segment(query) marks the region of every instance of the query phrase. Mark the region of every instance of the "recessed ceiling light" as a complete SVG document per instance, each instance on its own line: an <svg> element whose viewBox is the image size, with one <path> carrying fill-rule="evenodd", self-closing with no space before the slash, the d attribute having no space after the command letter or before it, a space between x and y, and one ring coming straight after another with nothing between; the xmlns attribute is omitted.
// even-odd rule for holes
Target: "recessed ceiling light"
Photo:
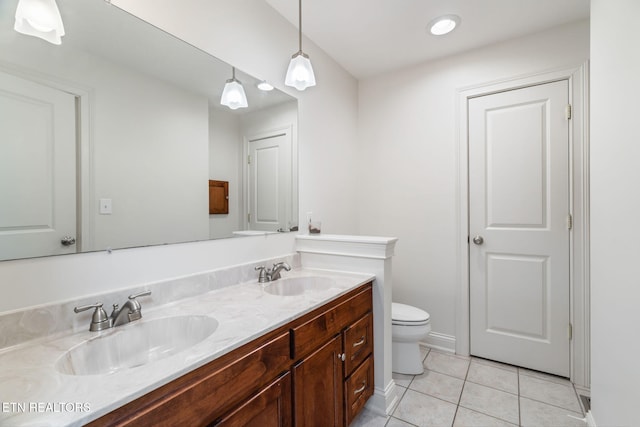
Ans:
<svg viewBox="0 0 640 427"><path fill-rule="evenodd" d="M444 35L453 31L460 22L460 17L456 15L446 15L437 18L430 22L428 27L431 34L439 36Z"/></svg>
<svg viewBox="0 0 640 427"><path fill-rule="evenodd" d="M263 91L270 91L274 89L274 87L266 81L263 80L256 85L258 89L262 90Z"/></svg>

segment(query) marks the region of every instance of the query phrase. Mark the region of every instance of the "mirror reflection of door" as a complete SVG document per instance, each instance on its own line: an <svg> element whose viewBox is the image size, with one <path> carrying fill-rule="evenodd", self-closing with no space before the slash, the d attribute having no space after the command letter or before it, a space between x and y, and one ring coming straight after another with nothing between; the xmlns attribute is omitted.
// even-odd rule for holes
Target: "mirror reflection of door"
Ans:
<svg viewBox="0 0 640 427"><path fill-rule="evenodd" d="M70 239L76 239L76 100L74 95L0 70L0 201L0 259L10 259L57 254L75 253L77 245ZM67 236L71 238L63 244L62 240Z"/></svg>
<svg viewBox="0 0 640 427"><path fill-rule="evenodd" d="M283 197L291 192L291 170L292 166L291 133L289 129L272 132L248 139L248 198L248 216L247 221L249 230L269 231L288 230L290 221L287 203L288 197Z"/></svg>

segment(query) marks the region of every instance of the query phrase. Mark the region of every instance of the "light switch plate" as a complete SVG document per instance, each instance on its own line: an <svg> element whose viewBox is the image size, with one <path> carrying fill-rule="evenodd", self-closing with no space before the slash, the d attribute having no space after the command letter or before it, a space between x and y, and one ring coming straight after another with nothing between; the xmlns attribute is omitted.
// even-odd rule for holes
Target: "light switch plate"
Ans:
<svg viewBox="0 0 640 427"><path fill-rule="evenodd" d="M99 213L103 215L108 215L112 214L112 199L102 198L104 199L100 199Z"/></svg>

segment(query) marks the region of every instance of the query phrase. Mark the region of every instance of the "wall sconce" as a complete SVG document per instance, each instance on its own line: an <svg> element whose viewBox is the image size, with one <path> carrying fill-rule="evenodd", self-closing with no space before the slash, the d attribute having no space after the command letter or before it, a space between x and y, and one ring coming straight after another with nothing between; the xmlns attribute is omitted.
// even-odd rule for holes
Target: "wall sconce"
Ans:
<svg viewBox="0 0 640 427"><path fill-rule="evenodd" d="M235 78L235 67L232 67L232 79L227 80L222 94L220 103L228 107L233 110L240 108L246 108L248 104L244 89L240 81Z"/></svg>
<svg viewBox="0 0 640 427"><path fill-rule="evenodd" d="M61 37L65 35L63 23L55 0L19 0L15 16L15 21L14 30L20 33L40 38L50 43L57 45L61 45Z"/></svg>
<svg viewBox="0 0 640 427"><path fill-rule="evenodd" d="M302 0L299 0L299 51L293 55L288 68L285 80L285 85L293 87L300 91L304 90L308 87L316 85L316 82L313 69L310 61L308 55L302 51Z"/></svg>

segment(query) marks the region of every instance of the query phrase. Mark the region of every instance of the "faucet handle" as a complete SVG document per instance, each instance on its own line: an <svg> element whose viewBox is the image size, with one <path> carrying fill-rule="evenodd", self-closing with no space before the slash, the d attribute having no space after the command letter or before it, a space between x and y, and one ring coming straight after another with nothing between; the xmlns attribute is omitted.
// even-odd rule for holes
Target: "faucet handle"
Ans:
<svg viewBox="0 0 640 427"><path fill-rule="evenodd" d="M95 308L89 330L92 331L98 331L110 328L111 326L110 318L107 316L106 311L102 308L103 304L98 302L94 303L96 304L92 304L83 306L75 307L74 310L75 313L79 313L90 309Z"/></svg>
<svg viewBox="0 0 640 427"><path fill-rule="evenodd" d="M127 299L134 300L139 297L151 295L152 292L148 290L147 291L143 291L139 293L130 295Z"/></svg>
<svg viewBox="0 0 640 427"><path fill-rule="evenodd" d="M267 275L267 270L265 266L256 266L254 269L254 270L259 271L259 275L258 280L259 283L265 283L269 281Z"/></svg>

